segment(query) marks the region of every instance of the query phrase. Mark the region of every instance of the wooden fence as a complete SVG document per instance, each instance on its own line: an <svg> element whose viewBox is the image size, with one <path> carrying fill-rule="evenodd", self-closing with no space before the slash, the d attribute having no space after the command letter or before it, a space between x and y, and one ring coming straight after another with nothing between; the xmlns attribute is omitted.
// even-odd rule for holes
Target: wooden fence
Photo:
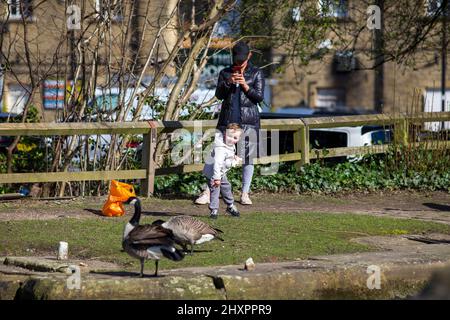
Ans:
<svg viewBox="0 0 450 320"><path fill-rule="evenodd" d="M157 168L154 161L157 136L162 133L171 133L178 129L184 129L188 131L214 129L217 121L150 121L148 122L85 123L6 123L0 124L0 136L63 136L119 134L143 134L142 168L137 170L62 172L24 173L14 173L0 174L0 183L28 183L41 182L84 181L122 179L141 179L141 193L146 197L153 193L155 176L173 173L181 173L201 171L204 165L200 163L188 164L170 167ZM261 121L262 128L268 130L291 131L294 137L294 153L267 156L257 159L257 163L263 164L279 162L295 161L297 169L304 164L309 163L311 159L385 152L388 148L388 144L357 147L334 148L326 150L310 150L309 129L371 125L392 126L394 131L394 142L403 145L419 144L421 142L409 142L409 129L411 125L434 121L450 121L450 112L439 113L420 113L412 116L402 115L388 115L384 114L349 116L265 120ZM433 141L431 148L450 148L450 141Z"/></svg>

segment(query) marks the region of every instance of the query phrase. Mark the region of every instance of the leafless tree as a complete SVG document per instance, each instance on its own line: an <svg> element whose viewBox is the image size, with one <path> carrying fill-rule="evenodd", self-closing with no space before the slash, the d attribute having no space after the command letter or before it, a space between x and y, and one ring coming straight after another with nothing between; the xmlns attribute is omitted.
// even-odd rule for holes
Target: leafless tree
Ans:
<svg viewBox="0 0 450 320"><path fill-rule="evenodd" d="M69 89L65 94L64 107L58 113L58 122L77 121L139 121L149 97L154 96L165 77L170 76L176 79L168 89L169 94L165 107L158 116L164 120L178 120L181 110L197 87L199 77L208 59L208 51L214 26L225 14L235 6L235 0L210 0L201 9L189 11L197 17L184 16L180 9L183 0L158 1L116 0L87 1L83 0L66 0L63 7L49 0L33 1L33 15L46 15L45 8L56 9L60 14L45 17L49 24L45 27L47 31L51 30L54 51L51 55L47 43L40 41L39 22L33 23L26 14L22 14L21 26L0 35L1 57L7 66L6 75L15 79L29 91L23 112L23 121L25 121L28 109L39 94L44 81L50 78L63 79ZM88 165L105 170L119 170L126 162L126 146L131 137L127 135L112 135L101 158L102 137L98 136L93 139L88 136L62 136L54 138L50 171L68 171L76 157L81 170L86 170ZM112 99L111 88L118 88L115 92L117 104L112 110L96 104L96 90L104 89L106 99ZM69 28L67 21L73 18L72 5L77 6L80 11L79 28ZM8 172L12 171L12 154L21 138L17 136L8 149ZM180 63L179 52L189 42L185 59ZM56 192L61 196L65 194L66 182L57 186ZM163 154L167 151L168 145L160 142L158 151ZM21 13L26 11L25 2L21 2ZM10 22L7 17L1 27L7 27ZM2 5L9 10L7 0L2 0ZM21 66L26 66L26 77ZM198 24L198 16L204 16ZM12 60L13 54L20 58ZM114 104L110 101L104 105Z"/></svg>

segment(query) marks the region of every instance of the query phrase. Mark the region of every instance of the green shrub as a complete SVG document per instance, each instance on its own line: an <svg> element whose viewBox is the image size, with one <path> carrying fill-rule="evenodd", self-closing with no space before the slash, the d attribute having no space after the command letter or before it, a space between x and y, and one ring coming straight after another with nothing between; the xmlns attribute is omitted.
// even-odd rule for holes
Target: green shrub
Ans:
<svg viewBox="0 0 450 320"><path fill-rule="evenodd" d="M22 136L19 141L12 155L12 170L14 173L27 172L45 172L50 158L45 146L45 139L31 136ZM39 114L37 109L33 104L29 108L27 116L25 120L26 123L34 123L39 122ZM7 152L5 148L0 151L0 173L7 173ZM17 192L18 186L10 187L0 184L0 194L11 192ZM17 118L13 118L12 122L18 123L22 122L22 116L18 116Z"/></svg>
<svg viewBox="0 0 450 320"><path fill-rule="evenodd" d="M335 193L345 191L371 191L383 189L391 190L395 189L438 190L450 191L450 157L447 152L438 159L429 156L431 150L415 150L416 161L409 161L401 151L389 150L387 154L365 156L358 162L329 163L322 161L317 161L303 166L298 173L292 163L281 163L277 173L272 175L260 175L260 166L256 166L252 184L252 192L302 192ZM155 190L157 194L197 195L204 186L207 180L200 173L191 173L187 174L177 174L157 177L155 183ZM227 175L235 191L239 191L241 184L241 168L233 168Z"/></svg>

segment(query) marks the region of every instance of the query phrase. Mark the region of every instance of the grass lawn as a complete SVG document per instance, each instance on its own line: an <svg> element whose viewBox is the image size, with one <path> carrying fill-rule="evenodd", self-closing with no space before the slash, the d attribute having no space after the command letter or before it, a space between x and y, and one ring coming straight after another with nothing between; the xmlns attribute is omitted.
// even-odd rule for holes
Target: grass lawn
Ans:
<svg viewBox="0 0 450 320"><path fill-rule="evenodd" d="M197 252L178 263L166 260L161 263L162 269L193 266L206 266L236 264L243 264L248 257L253 257L256 263L294 260L315 255L369 251L375 249L370 247L348 241L352 238L368 235L392 235L433 232L450 233L450 226L442 224L412 220L376 217L363 215L310 213L295 214L258 212L244 215L238 219L220 215L219 220L211 222L207 217L199 218L223 230L225 242L213 241L196 247ZM117 218L106 218L98 217L83 219L64 218L49 220L0 221L0 256L13 255L55 255L59 241L67 241L69 245L69 255L76 258L100 260L114 262L129 270L137 270L138 262L121 251L121 239L123 228L129 216ZM143 216L141 223L150 223L158 218L167 219L167 217Z"/></svg>

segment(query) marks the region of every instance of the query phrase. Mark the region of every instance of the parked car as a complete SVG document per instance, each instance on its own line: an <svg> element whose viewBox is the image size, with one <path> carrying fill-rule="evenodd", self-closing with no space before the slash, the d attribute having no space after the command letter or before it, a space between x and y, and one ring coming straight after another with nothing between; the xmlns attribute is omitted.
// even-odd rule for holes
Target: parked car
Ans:
<svg viewBox="0 0 450 320"><path fill-rule="evenodd" d="M343 127L319 129L310 129L310 147L316 149L326 149L344 147L356 147L385 144L391 142L392 135L390 129L380 126L358 126L354 127ZM355 161L361 159L361 157L356 155L350 155L346 157L336 157L335 160L348 160Z"/></svg>
<svg viewBox="0 0 450 320"><path fill-rule="evenodd" d="M13 141L14 139L14 137L8 136L0 136L0 150L3 149L7 148ZM17 114L9 113L0 113L0 123L4 123L8 121L9 119L14 118L18 116Z"/></svg>
<svg viewBox="0 0 450 320"><path fill-rule="evenodd" d="M42 148L51 146L51 138L47 137L27 136L22 138L15 148L20 151L30 151L38 147ZM15 137L11 136L0 136L0 152L5 152L6 148L9 147L14 140ZM8 122L12 119L19 117L19 114L9 113L0 113L0 124Z"/></svg>
<svg viewBox="0 0 450 320"><path fill-rule="evenodd" d="M389 143L391 139L390 130L380 126L358 126L354 127L343 127L319 129L310 129L310 143L312 148L321 149L326 148L349 147L355 147Z"/></svg>
<svg viewBox="0 0 450 320"><path fill-rule="evenodd" d="M388 127L368 125L366 126L344 127L330 128L310 129L309 133L310 149L327 149L343 147L355 147L391 143L392 133ZM261 119L303 118L331 116L341 116L363 114L362 112L319 110L310 114L296 114L270 113L261 113ZM293 131L279 131L279 154L290 153L294 152L293 139ZM346 157L335 157L332 161L352 160L356 160L360 158L355 156L348 156ZM266 145L268 148L268 154L271 155L270 146L270 134Z"/></svg>

